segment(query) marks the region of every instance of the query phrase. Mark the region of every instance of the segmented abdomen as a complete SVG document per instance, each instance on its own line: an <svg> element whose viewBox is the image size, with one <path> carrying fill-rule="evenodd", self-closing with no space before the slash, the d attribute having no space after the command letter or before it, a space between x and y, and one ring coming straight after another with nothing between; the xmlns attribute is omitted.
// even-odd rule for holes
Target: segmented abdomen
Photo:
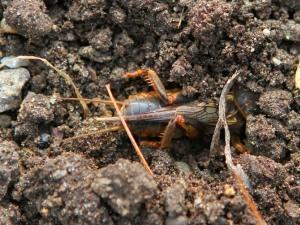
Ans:
<svg viewBox="0 0 300 225"><path fill-rule="evenodd" d="M127 100L122 110L123 115L129 116L133 116L146 113L151 112L155 110L159 109L163 107L163 103L155 96L151 97L143 96L136 96L138 97L133 97Z"/></svg>
<svg viewBox="0 0 300 225"><path fill-rule="evenodd" d="M158 137L163 131L166 125L166 124L156 121L156 122L151 120L147 121L143 120L144 116L146 116L142 114L146 114L152 112L161 108L165 105L157 96L147 96L138 96L132 97L126 101L124 106L122 110L123 115L128 116L136 117L136 119L131 120L127 121L129 126L134 133L142 137Z"/></svg>

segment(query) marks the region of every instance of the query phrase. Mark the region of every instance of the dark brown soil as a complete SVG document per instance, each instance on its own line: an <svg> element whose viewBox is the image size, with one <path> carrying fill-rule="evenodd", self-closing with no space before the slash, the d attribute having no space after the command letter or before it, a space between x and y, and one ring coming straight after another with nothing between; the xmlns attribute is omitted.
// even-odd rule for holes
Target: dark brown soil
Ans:
<svg viewBox="0 0 300 225"><path fill-rule="evenodd" d="M298 0L258 0L254 1L196 0L85 0L43 0L13 0L1 2L0 14L8 24L16 29L18 34L0 34L1 55L33 55L45 58L71 76L85 98L99 97L107 100L105 85L110 83L117 100L124 100L130 95L151 89L140 79L129 81L121 77L124 72L143 67L152 68L159 74L166 88L181 88L184 94L205 101L212 99L217 100L226 81L236 70L241 70L242 74L235 84L235 89L246 90L259 95L256 109L246 109L250 112L244 129L239 134L246 146L251 150L250 154L238 154L233 151L235 162L242 165L249 178L251 188L250 192L264 218L268 224L300 224L300 94L294 85L294 76L298 57L300 53L300 4ZM255 224L255 220L248 209L237 185L225 165L223 155L216 159L215 163L208 164L210 138L195 140L184 138L173 141L171 149L164 151L148 147L141 149L155 174L152 178L144 171L125 133L120 131L99 136L93 135L62 143L61 139L100 130L111 125L97 121L96 117L113 115L113 107L102 104L90 104L91 117L84 119L82 109L76 101L58 101L53 94L65 97L75 97L73 89L53 71L40 63L32 62L28 69L32 77L24 92L24 97L19 111L2 113L14 121L8 128L0 128L0 224L116 224L181 225L220 224Z"/></svg>

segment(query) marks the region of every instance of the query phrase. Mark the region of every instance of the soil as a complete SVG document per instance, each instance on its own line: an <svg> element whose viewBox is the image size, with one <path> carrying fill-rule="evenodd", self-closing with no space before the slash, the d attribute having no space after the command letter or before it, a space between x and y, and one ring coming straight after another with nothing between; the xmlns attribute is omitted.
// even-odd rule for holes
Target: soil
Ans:
<svg viewBox="0 0 300 225"><path fill-rule="evenodd" d="M250 154L238 154L232 149L235 163L240 163L249 177L250 192L267 224L300 224L300 92L295 88L294 79L298 57L300 53L300 4L298 0L257 0L253 1L197 0L85 0L43 0L1 0L0 15L7 24L17 30L17 34L0 33L1 55L32 55L42 57L69 74L85 98L96 98L108 99L105 85L110 83L115 97L121 101L136 93L151 90L142 79L126 80L122 78L124 72L146 67L151 68L157 72L167 89L180 88L184 94L200 101L217 100L227 79L237 70L241 70L241 77L236 81L235 89L245 90L258 96L257 106L246 110L249 114L243 130L239 134L243 142L250 149ZM121 131L99 135L92 135L61 143L61 139L97 131L113 125L97 121L96 117L113 115L113 107L103 104L89 104L90 116L84 119L82 109L77 101L59 101L56 96L75 97L73 89L52 70L40 63L33 62L27 67L32 77L23 92L23 101L19 110L2 113L1 118L8 118L13 122L0 128L0 224L153 224L157 225L214 224L256 224L255 219L250 212L233 177L226 167L223 154L214 159L214 164L208 164L210 136L194 140L183 138L174 140L170 149L162 151L150 146L141 148L154 173L153 177L149 176L142 167L125 133Z"/></svg>

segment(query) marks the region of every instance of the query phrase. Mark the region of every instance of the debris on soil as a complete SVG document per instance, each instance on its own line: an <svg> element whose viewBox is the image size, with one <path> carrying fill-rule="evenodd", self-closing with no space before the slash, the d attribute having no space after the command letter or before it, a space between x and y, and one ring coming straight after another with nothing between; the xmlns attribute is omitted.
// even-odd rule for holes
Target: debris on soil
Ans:
<svg viewBox="0 0 300 225"><path fill-rule="evenodd" d="M192 30L192 35L198 40L206 46L211 46L217 43L221 39L224 34L225 30L228 29L230 19L232 13L232 9L228 3L216 0L211 1L198 1L194 6L189 12L189 23Z"/></svg>
<svg viewBox="0 0 300 225"><path fill-rule="evenodd" d="M36 94L30 91L24 99L21 105L18 116L18 122L30 122L38 124L41 123L49 123L54 120L54 116L53 107L49 98L48 97L41 94Z"/></svg>
<svg viewBox="0 0 300 225"><path fill-rule="evenodd" d="M97 50L103 52L107 52L112 46L112 34L113 34L110 28L106 28L106 29L97 30L92 32L87 36L89 36L89 40L88 40L92 47Z"/></svg>
<svg viewBox="0 0 300 225"><path fill-rule="evenodd" d="M30 75L28 70L24 68L19 68L17 69L9 69L1 70L0 73L0 112L5 112L5 111L18 109L19 106L21 102L21 98L22 90L27 81L30 79Z"/></svg>

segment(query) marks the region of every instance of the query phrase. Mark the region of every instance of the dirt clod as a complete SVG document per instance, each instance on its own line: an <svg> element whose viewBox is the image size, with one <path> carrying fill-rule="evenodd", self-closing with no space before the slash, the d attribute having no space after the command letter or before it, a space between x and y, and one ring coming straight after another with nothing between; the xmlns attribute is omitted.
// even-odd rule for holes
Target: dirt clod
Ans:
<svg viewBox="0 0 300 225"><path fill-rule="evenodd" d="M17 29L17 31L26 36L31 37L37 37L44 36L50 33L53 27L53 23L50 17L46 13L46 7L43 1L39 0L32 0L26 1L26 5L23 0L13 0L10 4L5 11L4 15L6 20L8 24Z"/></svg>
<svg viewBox="0 0 300 225"><path fill-rule="evenodd" d="M259 105L261 110L269 116L280 119L285 119L290 109L290 106L293 100L292 95L290 92L282 90L274 90L263 93L259 99Z"/></svg>
<svg viewBox="0 0 300 225"><path fill-rule="evenodd" d="M90 186L94 178L94 174L88 160L82 159L79 155L73 154L66 154L53 159L46 159L44 163L38 166L32 170L21 179L14 193L14 198L18 200L24 200L27 204L33 206L24 208L26 214L28 219L32 220L39 214L41 217L41 223L57 224L58 222L62 224L97 224L101 223L106 224L113 224L109 215L105 207L103 207L99 198L92 190ZM84 180L84 186L81 182Z"/></svg>
<svg viewBox="0 0 300 225"><path fill-rule="evenodd" d="M167 213L168 211L168 216L166 220L166 224L169 225L173 224L176 225L183 225L188 224L188 221L186 217L186 214L184 206L185 198L185 189L183 184L177 183L179 184L175 184L171 187L169 187L166 191L166 197L165 204Z"/></svg>
<svg viewBox="0 0 300 225"><path fill-rule="evenodd" d="M257 185L270 185L274 186L274 187L283 185L284 180L287 176L285 169L280 163L276 163L276 162L268 158L261 156L242 155L241 158L242 165L249 177L252 185L256 186Z"/></svg>
<svg viewBox="0 0 300 225"><path fill-rule="evenodd" d="M6 141L0 143L0 181L1 185L0 192L0 201L7 193L8 195L8 189L12 187L18 180L19 176L19 166L18 164L19 156L17 152L18 147L15 143Z"/></svg>
<svg viewBox="0 0 300 225"><path fill-rule="evenodd" d="M137 214L139 209L143 203L152 197L155 193L156 185L153 179L146 172L142 166L138 163L132 163L126 160L118 160L116 163L100 170L95 179L92 185L93 191L102 198L105 199L112 208L116 212L123 216L131 218Z"/></svg>

